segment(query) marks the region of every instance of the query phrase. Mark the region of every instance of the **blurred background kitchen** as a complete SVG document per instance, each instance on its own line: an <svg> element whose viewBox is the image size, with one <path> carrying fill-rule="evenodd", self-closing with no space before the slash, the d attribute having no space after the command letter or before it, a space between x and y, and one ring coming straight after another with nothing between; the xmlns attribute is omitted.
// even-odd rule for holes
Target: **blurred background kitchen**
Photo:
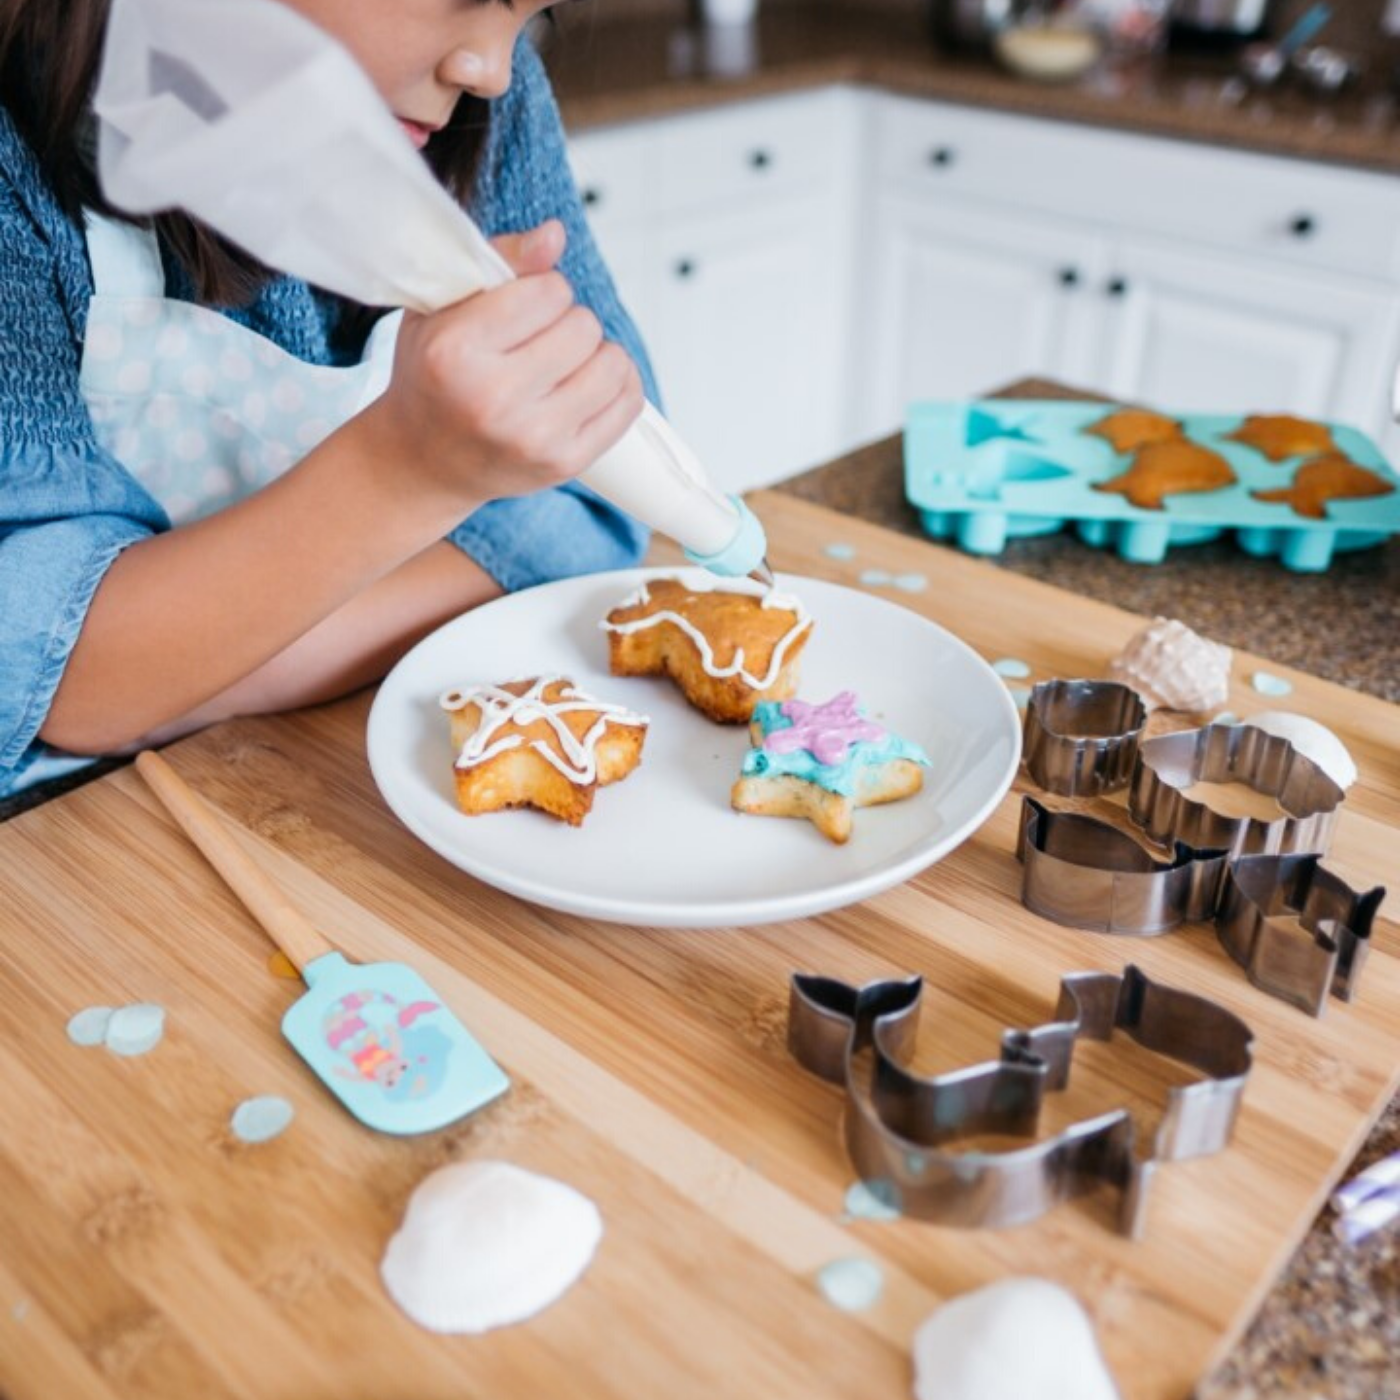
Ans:
<svg viewBox="0 0 1400 1400"><path fill-rule="evenodd" d="M730 490L769 484L899 429L910 401L974 396L1032 375L1170 411L1285 412L1351 423L1400 459L1391 403L1400 339L1400 0L1079 0L1075 3L975 0L598 0L564 10L545 44L597 235L656 360L671 417Z"/></svg>

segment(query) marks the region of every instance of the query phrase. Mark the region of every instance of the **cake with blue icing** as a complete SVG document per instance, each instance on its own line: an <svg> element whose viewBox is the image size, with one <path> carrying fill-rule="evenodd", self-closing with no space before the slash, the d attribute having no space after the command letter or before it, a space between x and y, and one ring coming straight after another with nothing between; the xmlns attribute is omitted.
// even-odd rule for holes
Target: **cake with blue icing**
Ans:
<svg viewBox="0 0 1400 1400"><path fill-rule="evenodd" d="M855 693L847 690L821 705L795 700L758 702L750 723L751 746L730 796L735 810L756 815L790 816L808 819L829 839L841 845L850 838L855 808L901 800L920 790L929 758L918 745L895 734L867 716L858 705Z"/></svg>

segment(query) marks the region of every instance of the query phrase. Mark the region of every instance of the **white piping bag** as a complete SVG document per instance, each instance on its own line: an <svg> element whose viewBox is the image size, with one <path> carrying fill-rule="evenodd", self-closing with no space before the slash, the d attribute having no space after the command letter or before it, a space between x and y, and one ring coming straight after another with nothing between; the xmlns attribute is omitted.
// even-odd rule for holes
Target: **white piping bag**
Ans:
<svg viewBox="0 0 1400 1400"><path fill-rule="evenodd" d="M358 64L338 42L277 0L113 0L95 104L99 122L98 169L107 198L133 214L180 207L272 267L362 303L432 312L511 279L512 271L468 216L437 182ZM721 495L663 417L649 403L637 424L579 479L600 495L683 545L689 558L719 574L753 574L770 583L763 528L739 498Z"/></svg>

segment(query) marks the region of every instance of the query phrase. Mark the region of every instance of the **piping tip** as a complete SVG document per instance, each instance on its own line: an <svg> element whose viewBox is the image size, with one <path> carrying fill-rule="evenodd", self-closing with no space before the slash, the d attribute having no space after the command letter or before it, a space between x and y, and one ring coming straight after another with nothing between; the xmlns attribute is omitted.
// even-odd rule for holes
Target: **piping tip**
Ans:
<svg viewBox="0 0 1400 1400"><path fill-rule="evenodd" d="M769 589L776 588L776 579L765 557L747 576L757 582Z"/></svg>

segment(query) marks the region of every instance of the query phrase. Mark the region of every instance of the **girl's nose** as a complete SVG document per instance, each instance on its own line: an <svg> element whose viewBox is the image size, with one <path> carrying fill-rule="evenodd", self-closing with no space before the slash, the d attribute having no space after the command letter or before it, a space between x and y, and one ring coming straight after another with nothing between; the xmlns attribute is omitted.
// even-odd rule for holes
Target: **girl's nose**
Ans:
<svg viewBox="0 0 1400 1400"><path fill-rule="evenodd" d="M443 83L484 99L493 99L501 96L509 89L511 78L511 48L503 44L484 49L457 49L447 55L440 66L438 76Z"/></svg>

